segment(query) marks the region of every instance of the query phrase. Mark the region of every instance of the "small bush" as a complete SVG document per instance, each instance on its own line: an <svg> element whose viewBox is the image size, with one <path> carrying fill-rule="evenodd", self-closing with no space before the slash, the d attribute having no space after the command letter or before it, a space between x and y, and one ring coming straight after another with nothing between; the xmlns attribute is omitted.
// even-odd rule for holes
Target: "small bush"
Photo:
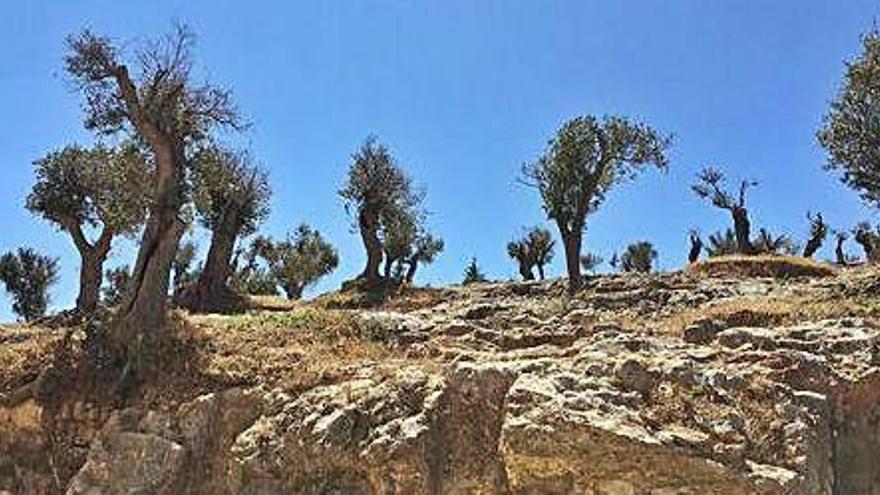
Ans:
<svg viewBox="0 0 880 495"><path fill-rule="evenodd" d="M730 255L710 258L705 261L692 265L689 270L701 274L740 277L767 277L780 278L803 277L820 277L833 276L837 273L833 268L825 264L817 262L811 259L794 256L780 255L763 255L753 256Z"/></svg>

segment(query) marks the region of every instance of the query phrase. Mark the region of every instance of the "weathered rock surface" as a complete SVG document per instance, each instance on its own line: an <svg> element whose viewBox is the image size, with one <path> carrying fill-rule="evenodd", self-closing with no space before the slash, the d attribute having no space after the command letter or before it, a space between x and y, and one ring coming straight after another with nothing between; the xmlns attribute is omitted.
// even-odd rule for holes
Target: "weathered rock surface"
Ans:
<svg viewBox="0 0 880 495"><path fill-rule="evenodd" d="M880 494L880 331L872 318L856 315L788 322L771 326L742 326L715 319L696 319L675 333L656 330L655 324L679 311L745 298L833 298L859 292L860 279L810 281L710 280L671 275L650 277L612 277L593 279L580 299L563 299L561 283L493 284L466 289L449 289L440 304L407 312L365 311L359 317L383 328L397 358L364 364L341 378L297 391L253 386L202 395L165 408L117 410L83 436L89 449L85 462L72 480L52 480L52 467L40 462L46 451L39 406L31 403L0 411L0 488L16 493L53 493L61 483L68 493L413 494L493 493L540 494Z"/></svg>

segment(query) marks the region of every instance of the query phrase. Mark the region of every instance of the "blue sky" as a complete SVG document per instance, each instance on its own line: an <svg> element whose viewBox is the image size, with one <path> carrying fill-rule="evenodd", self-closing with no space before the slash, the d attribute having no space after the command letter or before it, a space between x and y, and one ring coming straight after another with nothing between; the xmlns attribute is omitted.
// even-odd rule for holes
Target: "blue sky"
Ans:
<svg viewBox="0 0 880 495"><path fill-rule="evenodd" d="M81 125L80 99L63 75L64 36L86 27L123 41L134 41L168 31L173 21L188 22L199 35L196 56L198 72L233 89L237 103L254 125L242 138L271 175L274 187L273 212L262 231L278 236L304 220L324 232L340 250L341 267L312 291L332 290L362 267L363 251L337 196L352 151L372 132L388 145L415 179L426 187L431 228L446 239L446 253L419 275L420 282L435 285L459 281L467 259L474 255L491 278L508 278L517 274L503 247L524 225L547 224L535 192L515 183L522 163L535 157L560 123L579 114L619 114L641 119L676 136L669 173L649 173L618 189L588 222L586 249L608 257L631 241L646 239L657 245L663 270L681 267L687 252L686 230L698 226L704 234L728 226L728 216L702 203L688 190L695 174L706 164L720 165L732 178L747 177L761 181L750 197L753 223L805 240L808 210L821 210L832 227L847 227L878 215L822 168L826 156L813 137L841 80L844 60L858 53L860 36L880 13L876 0L820 1L540 1L498 0L277 2L203 1L58 1L5 3L0 21L1 178L0 183L0 251L28 244L62 259L61 281L52 291L55 309L74 304L79 260L68 237L22 209L33 180L32 161L54 147L91 141ZM133 242L118 242L108 266L133 262ZM0 300L0 321L13 319L7 300ZM560 250L550 272L561 275L564 264ZM196 233L203 250L208 246L203 233ZM830 241L819 256L831 256Z"/></svg>

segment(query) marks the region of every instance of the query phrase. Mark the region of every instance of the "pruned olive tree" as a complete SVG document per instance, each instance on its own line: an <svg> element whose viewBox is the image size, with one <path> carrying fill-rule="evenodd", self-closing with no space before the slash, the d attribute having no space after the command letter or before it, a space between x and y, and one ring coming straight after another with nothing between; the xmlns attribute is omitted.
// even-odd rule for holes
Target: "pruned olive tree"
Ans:
<svg viewBox="0 0 880 495"><path fill-rule="evenodd" d="M850 235L844 230L834 230L835 240L835 263L841 266L846 266L850 263L850 258L845 251L844 244Z"/></svg>
<svg viewBox="0 0 880 495"><path fill-rule="evenodd" d="M733 230L729 228L722 231L716 232L709 235L706 250L709 257L714 257L735 254L738 252L739 248L736 236Z"/></svg>
<svg viewBox="0 0 880 495"><path fill-rule="evenodd" d="M692 264L697 262L703 249L704 245L700 235L698 231L694 229L689 232L690 249L688 255L688 263Z"/></svg>
<svg viewBox="0 0 880 495"><path fill-rule="evenodd" d="M692 186L692 190L701 198L708 199L715 207L729 211L732 218L734 233L737 245L737 252L741 254L754 254L755 250L750 240L751 228L748 211L746 207L746 195L749 188L757 185L757 181L741 180L736 195L722 188L726 177L717 168L707 167L698 176L698 182Z"/></svg>
<svg viewBox="0 0 880 495"><path fill-rule="evenodd" d="M240 128L242 124L228 91L215 85L197 83L191 69L194 37L191 31L181 25L169 35L137 45L126 57L115 42L86 30L67 39L66 70L85 98L85 125L89 129L105 135L130 134L147 148L154 170L153 179L144 192L149 198L148 215L130 286L117 313L117 320L111 336L111 347L124 361L121 384L133 375L148 375L157 369L160 345L164 334L170 269L184 226L179 214L186 199L186 170L195 145L208 139L214 129L220 127Z"/></svg>
<svg viewBox="0 0 880 495"><path fill-rule="evenodd" d="M647 241L641 241L628 245L621 256L619 262L621 271L629 273L633 272L642 273L648 273L652 271L655 262L658 256L657 252L651 243Z"/></svg>
<svg viewBox="0 0 880 495"><path fill-rule="evenodd" d="M545 266L552 261L555 243L549 230L538 227L533 227L521 238L508 243L507 248L508 255L517 262L520 275L527 281L534 279L533 269L537 268L540 280L545 279Z"/></svg>
<svg viewBox="0 0 880 495"><path fill-rule="evenodd" d="M810 223L810 233L802 255L805 257L810 258L818 251L828 234L828 226L819 212L814 216L808 212L807 217Z"/></svg>
<svg viewBox="0 0 880 495"><path fill-rule="evenodd" d="M534 274L532 270L534 265L531 252L525 239L520 239L518 240L510 241L507 245L507 250L508 256L517 262L519 272L521 277L526 281L534 280Z"/></svg>
<svg viewBox="0 0 880 495"><path fill-rule="evenodd" d="M114 149L101 145L88 149L73 145L49 153L34 163L36 170L36 180L25 206L33 213L42 217L70 235L80 257L79 293L76 302L77 310L85 314L95 311L98 305L104 264L111 249L113 239L120 235L134 235L144 220L148 198L142 193L143 184L149 183L150 170L144 156L134 143L127 142ZM97 231L93 239L88 238L91 230Z"/></svg>
<svg viewBox="0 0 880 495"><path fill-rule="evenodd" d="M211 242L204 265L195 283L184 289L179 298L179 305L196 312L228 312L242 309L244 304L228 283L233 272L232 261L237 240L253 234L268 215L270 190L266 174L253 163L248 153L230 151L213 145L199 150L193 158L193 193L195 207L200 224L211 231Z"/></svg>
<svg viewBox="0 0 880 495"><path fill-rule="evenodd" d="M533 262L537 269L540 281L545 279L545 268L553 259L555 243L549 230L539 227L533 227L528 233L525 239Z"/></svg>
<svg viewBox="0 0 880 495"><path fill-rule="evenodd" d="M858 191L866 202L880 206L880 31L876 27L861 37L862 51L858 57L847 63L842 87L832 102L821 129L817 133L818 142L828 151L827 169L840 173L843 183Z"/></svg>
<svg viewBox="0 0 880 495"><path fill-rule="evenodd" d="M871 226L868 222L859 222L853 230L854 239L863 249L865 256L867 262L872 263L880 260L880 236Z"/></svg>
<svg viewBox="0 0 880 495"><path fill-rule="evenodd" d="M672 139L644 124L622 117L607 117L600 119L593 116L583 116L571 120L563 124L540 157L534 162L523 166L524 182L538 188L546 214L558 227L564 246L570 291L577 291L581 286L580 255L587 216L598 208L615 185L634 178L647 166L665 169L668 163L666 154Z"/></svg>
<svg viewBox="0 0 880 495"><path fill-rule="evenodd" d="M765 228L761 228L753 243L754 254L778 254L795 255L799 249L798 245L788 235L784 234L775 235Z"/></svg>
<svg viewBox="0 0 880 495"><path fill-rule="evenodd" d="M366 251L367 257L365 268L358 278L369 288L380 287L382 279L379 270L385 255L385 241L397 242L397 247L407 244L408 239L398 242L394 239L399 233L395 228L410 228L410 223L401 221L419 211L424 195L414 187L410 178L396 162L387 147L371 136L353 155L345 183L339 191L347 212L353 217L354 226L360 234Z"/></svg>
<svg viewBox="0 0 880 495"><path fill-rule="evenodd" d="M41 254L30 248L19 248L17 252L9 252L0 257L0 279L4 284L7 292L13 297L13 311L25 321L32 321L45 315L49 301L48 288L58 280L58 260Z"/></svg>

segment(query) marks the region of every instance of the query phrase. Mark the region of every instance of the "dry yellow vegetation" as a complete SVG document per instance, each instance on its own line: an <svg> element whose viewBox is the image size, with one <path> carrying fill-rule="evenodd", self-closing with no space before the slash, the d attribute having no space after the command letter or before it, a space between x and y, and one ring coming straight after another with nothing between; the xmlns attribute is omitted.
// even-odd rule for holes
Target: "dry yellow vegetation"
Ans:
<svg viewBox="0 0 880 495"><path fill-rule="evenodd" d="M836 270L832 267L809 258L785 255L758 255L754 256L738 255L723 256L713 257L690 266L689 271L716 276L747 277L764 277L785 278L806 276L811 277L820 277L835 276Z"/></svg>

